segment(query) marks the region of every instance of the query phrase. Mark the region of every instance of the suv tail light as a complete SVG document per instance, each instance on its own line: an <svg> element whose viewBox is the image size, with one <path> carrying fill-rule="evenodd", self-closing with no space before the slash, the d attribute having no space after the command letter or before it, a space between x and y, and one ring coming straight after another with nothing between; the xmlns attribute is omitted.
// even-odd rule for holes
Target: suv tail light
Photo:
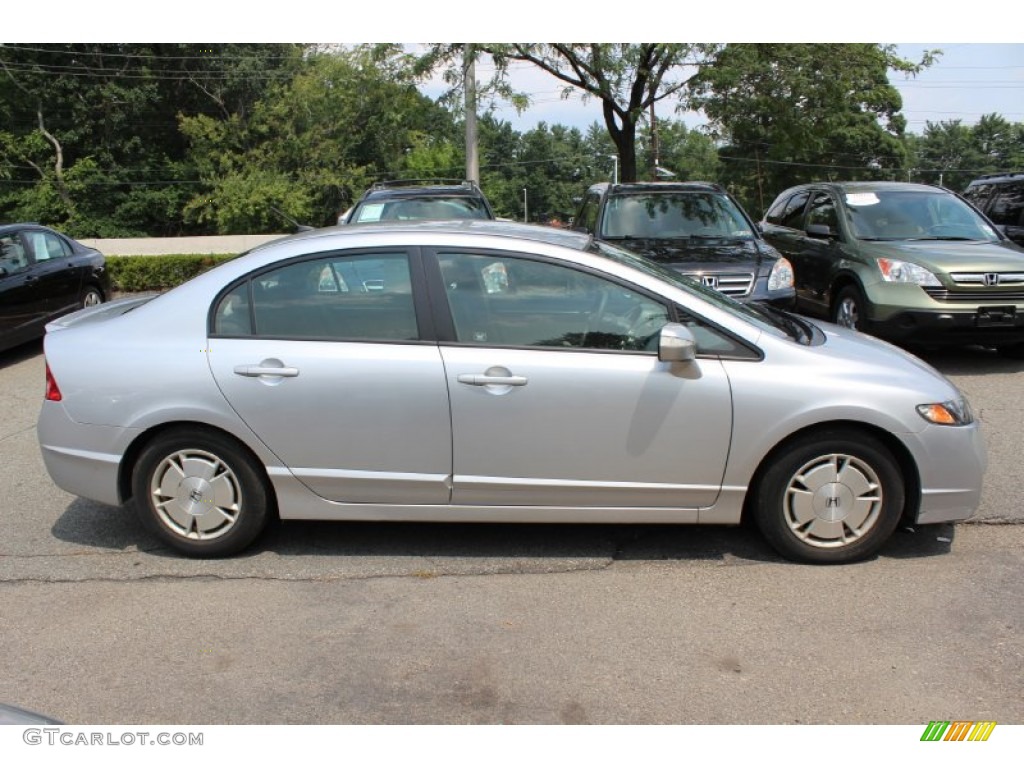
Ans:
<svg viewBox="0 0 1024 768"><path fill-rule="evenodd" d="M62 400L62 395L48 364L46 362L45 373L46 388L45 391L45 400L58 402Z"/></svg>

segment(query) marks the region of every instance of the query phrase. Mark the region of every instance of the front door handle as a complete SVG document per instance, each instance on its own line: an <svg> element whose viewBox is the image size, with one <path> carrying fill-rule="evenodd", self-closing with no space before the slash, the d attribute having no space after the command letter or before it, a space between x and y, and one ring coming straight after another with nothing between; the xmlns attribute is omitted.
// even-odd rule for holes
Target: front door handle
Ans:
<svg viewBox="0 0 1024 768"><path fill-rule="evenodd" d="M491 385L506 386L524 386L528 383L527 377L511 375L503 376L497 375L475 374L462 374L457 377L458 382L474 386L487 386Z"/></svg>
<svg viewBox="0 0 1024 768"><path fill-rule="evenodd" d="M256 365L240 365L234 367L234 374L247 377L271 376L286 377L297 377L299 374L299 369L292 367L283 367Z"/></svg>

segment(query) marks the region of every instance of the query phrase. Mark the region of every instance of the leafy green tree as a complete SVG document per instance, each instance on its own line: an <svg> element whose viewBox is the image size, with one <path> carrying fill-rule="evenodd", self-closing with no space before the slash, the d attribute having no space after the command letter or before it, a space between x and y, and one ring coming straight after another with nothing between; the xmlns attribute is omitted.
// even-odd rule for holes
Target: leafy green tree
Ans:
<svg viewBox="0 0 1024 768"><path fill-rule="evenodd" d="M6 218L43 220L79 236L182 233L181 209L199 181L185 160L186 144L178 129L178 114L209 114L223 111L225 105L242 110L271 83L288 80L301 62L302 45L173 44L9 44L0 47L0 100L6 119L0 130L0 161L8 171L0 185L0 214Z"/></svg>
<svg viewBox="0 0 1024 768"><path fill-rule="evenodd" d="M932 62L937 52L927 52L919 64L898 57L893 46L873 44L729 44L704 63L691 83L694 95L690 106L703 110L711 124L714 137L722 141L722 177L752 210L761 212L775 194L791 184L826 178L868 178L890 169L902 169L906 158L903 136L905 129L900 93L888 80L890 70L913 75Z"/></svg>
<svg viewBox="0 0 1024 768"><path fill-rule="evenodd" d="M302 72L287 83L274 87L245 114L233 113L226 118L208 116L182 117L181 128L191 143L190 157L209 190L195 196L186 207L186 215L221 232L272 231L282 228L281 212L301 222L320 225L330 223L373 181L436 169L449 164L456 155L449 141L455 130L448 113L420 93L402 59L381 59L366 48L308 55Z"/></svg>

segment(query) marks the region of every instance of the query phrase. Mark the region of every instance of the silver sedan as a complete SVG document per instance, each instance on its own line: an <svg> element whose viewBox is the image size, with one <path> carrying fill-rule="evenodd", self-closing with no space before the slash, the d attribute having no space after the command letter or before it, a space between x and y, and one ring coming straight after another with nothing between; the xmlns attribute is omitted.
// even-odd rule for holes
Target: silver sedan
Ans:
<svg viewBox="0 0 1024 768"><path fill-rule="evenodd" d="M146 526L165 544L190 556L222 556L240 551L256 539L269 519L736 524L749 515L776 551L793 560L834 564L875 554L902 518L921 524L968 518L979 502L986 452L966 400L949 381L915 357L858 333L755 305L742 305L634 255L577 233L496 222L438 222L322 230L271 242L158 297L133 298L83 310L51 324L46 337L47 383L37 433L52 480L71 493L116 506L132 499Z"/></svg>

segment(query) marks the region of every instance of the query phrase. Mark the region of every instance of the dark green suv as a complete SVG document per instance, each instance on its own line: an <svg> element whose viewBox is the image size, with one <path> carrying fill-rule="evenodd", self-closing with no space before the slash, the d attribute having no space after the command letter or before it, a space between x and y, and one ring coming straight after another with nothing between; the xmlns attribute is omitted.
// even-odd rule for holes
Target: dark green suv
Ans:
<svg viewBox="0 0 1024 768"><path fill-rule="evenodd" d="M940 187L896 182L811 183L789 189L778 196L761 222L766 239L793 263L797 310L896 341L927 344L986 344L1016 357L1024 356L1024 249L1014 244L958 196Z"/></svg>

